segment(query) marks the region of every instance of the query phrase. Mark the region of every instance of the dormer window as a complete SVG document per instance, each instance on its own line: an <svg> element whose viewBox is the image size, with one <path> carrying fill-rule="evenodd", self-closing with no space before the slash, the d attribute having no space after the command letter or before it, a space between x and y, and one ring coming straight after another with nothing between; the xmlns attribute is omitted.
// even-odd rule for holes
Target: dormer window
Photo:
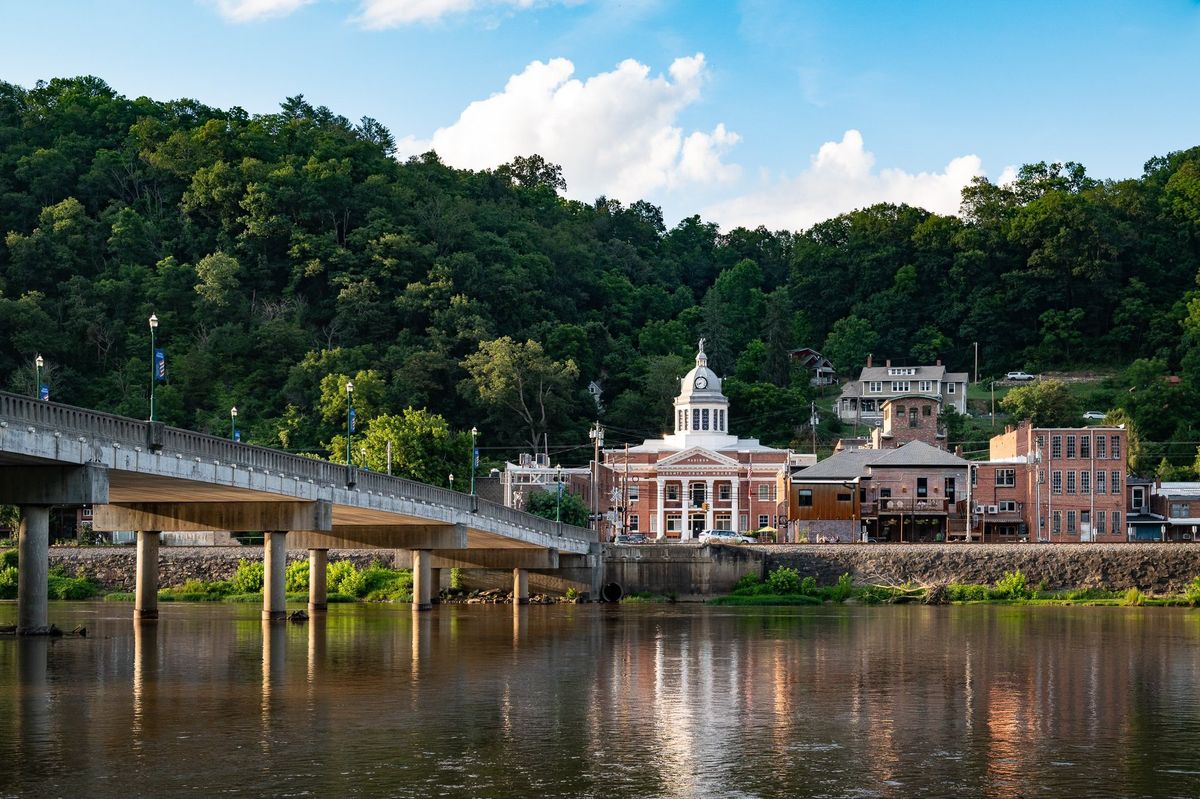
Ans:
<svg viewBox="0 0 1200 799"><path fill-rule="evenodd" d="M910 367L908 368L889 368L888 372L889 376L915 376L916 372L916 368Z"/></svg>

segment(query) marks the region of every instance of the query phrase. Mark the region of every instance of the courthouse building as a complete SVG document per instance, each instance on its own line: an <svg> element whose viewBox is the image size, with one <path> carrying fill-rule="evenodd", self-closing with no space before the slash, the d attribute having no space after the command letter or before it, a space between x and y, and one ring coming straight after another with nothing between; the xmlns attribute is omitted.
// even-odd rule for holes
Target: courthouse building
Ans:
<svg viewBox="0 0 1200 799"><path fill-rule="evenodd" d="M616 523L612 531L640 532L654 539L693 539L706 529L746 531L783 527L787 520L787 480L790 464L815 462L815 456L799 455L760 444L757 439L742 439L729 432L731 413L729 400L722 392L722 379L709 368L701 339L694 367L681 381L680 392L674 402L673 433L626 448L604 450L604 463L609 491L608 506L616 509Z"/></svg>

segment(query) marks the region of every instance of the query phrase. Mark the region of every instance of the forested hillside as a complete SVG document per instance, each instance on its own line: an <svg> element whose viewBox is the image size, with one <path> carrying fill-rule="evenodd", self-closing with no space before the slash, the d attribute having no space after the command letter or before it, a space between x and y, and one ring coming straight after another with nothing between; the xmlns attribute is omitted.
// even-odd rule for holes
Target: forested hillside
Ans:
<svg viewBox="0 0 1200 799"><path fill-rule="evenodd" d="M356 123L292 97L270 116L211 108L189 100L127 99L95 77L56 80L28 89L0 82L0 375L7 390L33 392L35 353L43 355L53 400L145 417L151 368L148 317L156 313L170 379L157 390L158 417L169 423L226 434L234 405L247 441L342 458L346 378L354 378L359 424L412 407L442 415L455 432L477 427L489 452L510 456L545 436L563 464L589 458L587 427L597 417L607 426L609 446L659 433L670 423L670 401L702 335L733 402L732 430L780 445L808 438L810 388L787 358L790 348L814 345L851 375L867 357L970 369L977 340L983 373L1096 365L1124 370L1115 392L1146 443L1176 440L1175 461L1189 467L1194 457L1200 394L1200 292L1200 147L1150 159L1140 178L1096 182L1077 164L1032 164L1007 188L979 180L965 191L961 219L885 204L837 217L800 232L737 229L725 232L695 216L668 228L653 204L567 201L560 169L533 154L491 172L448 168L433 153L399 163L390 133L370 118ZM587 390L592 382L601 387L601 409Z"/></svg>

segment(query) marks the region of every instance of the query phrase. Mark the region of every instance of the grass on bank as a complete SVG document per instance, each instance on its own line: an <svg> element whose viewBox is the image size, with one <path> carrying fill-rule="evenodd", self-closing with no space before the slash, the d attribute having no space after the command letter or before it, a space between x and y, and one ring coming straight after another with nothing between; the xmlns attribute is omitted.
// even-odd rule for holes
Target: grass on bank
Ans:
<svg viewBox="0 0 1200 799"><path fill-rule="evenodd" d="M795 568L779 567L769 573L765 581L754 574L747 574L740 579L730 595L710 600L710 604L729 606L765 605L810 605L852 602L867 604L922 602L932 604L1004 604L1033 605L1200 606L1200 577L1195 578L1179 595L1150 596L1135 588L1119 591L1085 588L1050 591L1041 586L1031 587L1021 570L1007 572L992 585L955 583L944 586L918 586L909 584L898 586L865 585L856 587L848 574L843 574L834 585L820 586L812 576L801 577Z"/></svg>

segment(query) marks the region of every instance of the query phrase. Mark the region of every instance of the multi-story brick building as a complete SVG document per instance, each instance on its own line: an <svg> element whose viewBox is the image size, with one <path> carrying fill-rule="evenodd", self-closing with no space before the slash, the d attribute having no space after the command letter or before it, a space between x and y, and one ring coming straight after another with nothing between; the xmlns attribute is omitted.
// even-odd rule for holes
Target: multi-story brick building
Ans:
<svg viewBox="0 0 1200 799"><path fill-rule="evenodd" d="M906 394L884 400L881 404L882 426L871 430L871 446L876 449L896 449L912 441L920 441L945 449L945 433L941 423L942 399L936 395Z"/></svg>
<svg viewBox="0 0 1200 799"><path fill-rule="evenodd" d="M1003 502L1004 514L1019 513L1029 540L1060 542L1083 541L1127 541L1124 524L1127 435L1125 427L1035 428L1025 421L990 440L990 461L974 465L972 529L981 523L987 531L989 515L999 515ZM998 518L993 526L999 536L1004 523ZM998 512L989 512L993 504Z"/></svg>
<svg viewBox="0 0 1200 799"><path fill-rule="evenodd" d="M764 446L755 439L741 439L729 432L730 411L728 398L722 393L722 380L708 366L701 340L694 368L681 380L681 390L674 403L674 433L625 449L605 449L604 462L609 504L617 514L616 530L640 532L657 539L692 539L707 529L747 531L783 527L787 520L786 480L790 464L815 462L815 456L793 455L790 451Z"/></svg>
<svg viewBox="0 0 1200 799"><path fill-rule="evenodd" d="M883 420L883 402L902 396L916 394L940 398L945 406L954 408L959 413L966 413L967 373L949 373L939 360L932 366L892 366L890 359L881 367L874 367L870 356L858 379L846 383L833 409L840 419L847 422L877 424Z"/></svg>

